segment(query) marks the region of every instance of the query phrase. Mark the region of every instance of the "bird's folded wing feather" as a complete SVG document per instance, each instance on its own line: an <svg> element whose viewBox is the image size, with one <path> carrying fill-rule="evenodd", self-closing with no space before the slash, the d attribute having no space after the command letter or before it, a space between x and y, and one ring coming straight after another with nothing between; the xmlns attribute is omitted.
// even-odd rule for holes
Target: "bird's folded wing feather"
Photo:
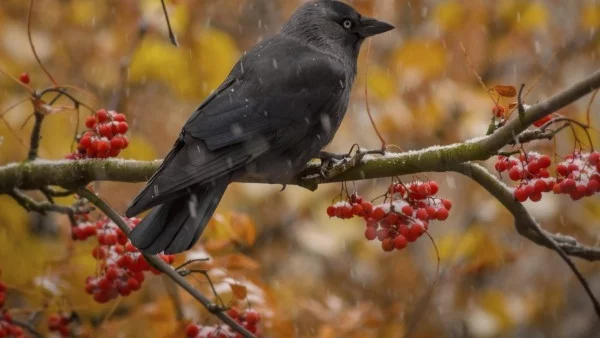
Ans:
<svg viewBox="0 0 600 338"><path fill-rule="evenodd" d="M265 42L263 47L257 47L242 58L234 68L229 76L217 91L203 102L186 123L178 140L155 175L150 180L146 188L139 194L130 207L128 214L142 211L183 193L189 186L206 183L233 172L266 152L283 153L297 141L306 136L320 118L320 110L338 98L344 87L345 74L337 61L294 42L284 40L273 43Z"/></svg>

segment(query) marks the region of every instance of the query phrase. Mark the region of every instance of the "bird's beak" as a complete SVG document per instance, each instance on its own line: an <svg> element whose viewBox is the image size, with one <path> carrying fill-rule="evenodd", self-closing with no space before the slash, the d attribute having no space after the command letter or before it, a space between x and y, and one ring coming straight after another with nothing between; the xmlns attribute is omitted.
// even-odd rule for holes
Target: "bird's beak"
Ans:
<svg viewBox="0 0 600 338"><path fill-rule="evenodd" d="M379 21L373 18L363 17L361 20L361 27L358 33L364 38L379 34L386 32L395 28L394 26L385 22Z"/></svg>

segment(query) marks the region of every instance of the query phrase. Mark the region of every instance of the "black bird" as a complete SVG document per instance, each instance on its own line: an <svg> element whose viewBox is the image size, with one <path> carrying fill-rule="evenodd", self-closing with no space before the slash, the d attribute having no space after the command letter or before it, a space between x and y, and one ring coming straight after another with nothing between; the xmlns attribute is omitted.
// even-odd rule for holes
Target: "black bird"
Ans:
<svg viewBox="0 0 600 338"><path fill-rule="evenodd" d="M191 248L199 238L230 182L241 176L259 176L264 180L278 182L298 174L309 160L318 156L322 148L331 141L345 114L351 89L357 70L357 59L361 45L365 38L394 29L392 25L362 16L350 6L336 0L319 0L306 3L294 13L284 25L280 33L260 43L242 57L219 88L199 106L185 124L174 146L158 170L128 208L126 215L131 217L151 208L155 207L132 232L131 239L134 245L145 253L177 253Z"/></svg>

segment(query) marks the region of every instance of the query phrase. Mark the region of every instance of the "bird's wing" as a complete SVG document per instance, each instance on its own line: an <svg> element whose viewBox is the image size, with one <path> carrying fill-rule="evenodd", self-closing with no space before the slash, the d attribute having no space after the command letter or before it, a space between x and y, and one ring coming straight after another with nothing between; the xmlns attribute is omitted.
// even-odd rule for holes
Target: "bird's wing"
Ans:
<svg viewBox="0 0 600 338"><path fill-rule="evenodd" d="M191 185L202 184L232 173L266 152L283 153L306 135L320 118L319 111L333 100L338 100L346 79L345 72L338 62L292 41L280 40L273 42L267 41L256 47L238 62L222 86L194 112L183 128L181 136L157 172L130 206L127 214L137 213L184 193Z"/></svg>

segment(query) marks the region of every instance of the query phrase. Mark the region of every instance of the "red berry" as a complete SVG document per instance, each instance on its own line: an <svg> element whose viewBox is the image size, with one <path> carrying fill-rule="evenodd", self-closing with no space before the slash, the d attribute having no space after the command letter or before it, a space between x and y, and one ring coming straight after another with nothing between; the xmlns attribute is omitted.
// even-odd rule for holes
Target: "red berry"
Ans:
<svg viewBox="0 0 600 338"><path fill-rule="evenodd" d="M87 128L91 129L95 127L96 123L96 118L93 116L88 116L86 119L85 124Z"/></svg>
<svg viewBox="0 0 600 338"><path fill-rule="evenodd" d="M404 215L408 216L412 216L414 211L413 208L409 205L404 205L401 210Z"/></svg>
<svg viewBox="0 0 600 338"><path fill-rule="evenodd" d="M559 175L560 174L562 176L567 176L569 172L567 166L563 164L558 164L556 168Z"/></svg>
<svg viewBox="0 0 600 338"><path fill-rule="evenodd" d="M351 208L354 215L361 215L363 211L362 208L362 206L358 204L353 204Z"/></svg>
<svg viewBox="0 0 600 338"><path fill-rule="evenodd" d="M79 146L86 149L91 147L92 143L91 137L87 135L84 135L79 141Z"/></svg>
<svg viewBox="0 0 600 338"><path fill-rule="evenodd" d="M427 183L423 183L418 186L417 191L419 194L420 195L424 197L427 197L431 195L431 189L429 184Z"/></svg>
<svg viewBox="0 0 600 338"><path fill-rule="evenodd" d="M330 217L334 217L336 213L336 207L332 206L329 206L326 211L328 216Z"/></svg>
<svg viewBox="0 0 600 338"><path fill-rule="evenodd" d="M425 231L424 227L420 224L413 224L409 229L413 236L413 237L417 238L421 236Z"/></svg>
<svg viewBox="0 0 600 338"><path fill-rule="evenodd" d="M433 195L437 194L437 193L439 190L439 185L434 181L430 181L429 184L431 190L430 194Z"/></svg>
<svg viewBox="0 0 600 338"><path fill-rule="evenodd" d="M129 140L128 140L127 136L123 135L122 138L124 142L124 144L123 149L127 148L129 144Z"/></svg>
<svg viewBox="0 0 600 338"><path fill-rule="evenodd" d="M439 208L436 213L435 218L441 221L446 220L449 216L449 211L445 208L441 207L443 208Z"/></svg>
<svg viewBox="0 0 600 338"><path fill-rule="evenodd" d="M373 211L373 207L371 203L367 201L363 201L361 205L364 213L366 215L370 215L372 212Z"/></svg>
<svg viewBox="0 0 600 338"><path fill-rule="evenodd" d="M126 116L124 114L120 113L116 113L113 118L114 121L121 122L125 122L126 120Z"/></svg>
<svg viewBox="0 0 600 338"><path fill-rule="evenodd" d="M56 330L60 327L61 323L61 319L59 315L55 314L51 314L48 318L48 328L53 331Z"/></svg>
<svg viewBox="0 0 600 338"><path fill-rule="evenodd" d="M106 274L106 278L110 280L114 280L118 278L119 276L119 274L116 268L115 267L111 267L107 269Z"/></svg>
<svg viewBox="0 0 600 338"><path fill-rule="evenodd" d="M525 202L529 196L529 195L524 187L520 187L516 189L513 194L514 194L515 199L520 202Z"/></svg>
<svg viewBox="0 0 600 338"><path fill-rule="evenodd" d="M568 165L567 169L569 173L571 173L575 171L578 171L580 169L578 165L574 163L572 163Z"/></svg>
<svg viewBox="0 0 600 338"><path fill-rule="evenodd" d="M28 73L26 72L24 72L20 74L19 77L20 82L21 82L25 84L29 84L30 82L30 77Z"/></svg>
<svg viewBox="0 0 600 338"><path fill-rule="evenodd" d="M561 189L561 184L559 183L554 183L552 187L552 191L556 194L560 194L562 192Z"/></svg>
<svg viewBox="0 0 600 338"><path fill-rule="evenodd" d="M534 191L537 193L541 193L547 191L547 183L543 180L540 179L540 180L535 181L534 186Z"/></svg>
<svg viewBox="0 0 600 338"><path fill-rule="evenodd" d="M251 325L254 325L260 322L260 314L257 312L253 310L247 310L245 316L246 322Z"/></svg>
<svg viewBox="0 0 600 338"><path fill-rule="evenodd" d="M428 215L429 219L431 219L435 218L436 212L437 211L434 207L430 206L427 206L425 209Z"/></svg>
<svg viewBox="0 0 600 338"><path fill-rule="evenodd" d="M113 134L110 124L102 124L98 129L98 131L101 136L109 138L109 139L112 138Z"/></svg>
<svg viewBox="0 0 600 338"><path fill-rule="evenodd" d="M128 288L134 291L138 290L141 286L140 282L137 279L133 278L129 278L127 282L127 284Z"/></svg>
<svg viewBox="0 0 600 338"><path fill-rule="evenodd" d="M389 230L387 228L383 228L377 231L377 238L381 241L389 237Z"/></svg>
<svg viewBox="0 0 600 338"><path fill-rule="evenodd" d="M367 227L365 231L365 238L370 241L375 239L377 236L377 229L374 227Z"/></svg>
<svg viewBox="0 0 600 338"><path fill-rule="evenodd" d="M595 166L599 164L600 162L600 152L591 152L589 156L589 160L590 164Z"/></svg>
<svg viewBox="0 0 600 338"><path fill-rule="evenodd" d="M534 202L537 202L541 200L542 196L543 195L539 192L535 192L529 196L529 199Z"/></svg>
<svg viewBox="0 0 600 338"><path fill-rule="evenodd" d="M527 165L527 169L529 173L534 174L534 175L538 173L540 169L540 166L537 161L533 160Z"/></svg>
<svg viewBox="0 0 600 338"><path fill-rule="evenodd" d="M113 245L117 244L118 239L116 233L108 233L104 235L105 244L108 245Z"/></svg>
<svg viewBox="0 0 600 338"><path fill-rule="evenodd" d="M397 250L401 250L405 248L407 246L408 242L406 238L403 235L399 234L394 240L394 246Z"/></svg>
<svg viewBox="0 0 600 338"><path fill-rule="evenodd" d="M100 110L96 111L96 118L98 123L102 123L107 121L108 119L108 114L106 110L104 109L98 109Z"/></svg>
<svg viewBox="0 0 600 338"><path fill-rule="evenodd" d="M104 258L106 257L106 253L102 247L95 247L92 251L92 256L97 259L99 260Z"/></svg>
<svg viewBox="0 0 600 338"><path fill-rule="evenodd" d="M375 207L372 213L372 217L377 220L381 220L385 217L386 213L381 207Z"/></svg>
<svg viewBox="0 0 600 338"><path fill-rule="evenodd" d="M416 212L415 217L421 220L428 220L429 217L427 211L423 208L419 208Z"/></svg>
<svg viewBox="0 0 600 338"><path fill-rule="evenodd" d="M492 112L494 116L499 118L503 116L505 112L505 108L504 107L499 105L495 105L492 109Z"/></svg>
<svg viewBox="0 0 600 338"><path fill-rule="evenodd" d="M385 238L382 242L381 246L384 251L388 252L393 250L395 246L394 239L390 238Z"/></svg>
<svg viewBox="0 0 600 338"><path fill-rule="evenodd" d="M105 291L111 288L112 287L112 283L109 279L105 278L100 278L97 285L98 285L98 288Z"/></svg>
<svg viewBox="0 0 600 338"><path fill-rule="evenodd" d="M564 193L569 193L575 190L576 188L576 182L572 179L565 179L560 185L560 190Z"/></svg>
<svg viewBox="0 0 600 338"><path fill-rule="evenodd" d="M442 203L444 206L448 211L452 208L452 204L451 201L450 201L446 199L442 199Z"/></svg>
<svg viewBox="0 0 600 338"><path fill-rule="evenodd" d="M117 129L118 133L123 134L125 134L128 130L128 124L125 122L119 122L117 125Z"/></svg>
<svg viewBox="0 0 600 338"><path fill-rule="evenodd" d="M103 158L104 158L108 157L110 150L110 143L107 139L102 139L98 141L96 148L97 153L98 157Z"/></svg>
<svg viewBox="0 0 600 338"><path fill-rule="evenodd" d="M540 168L547 168L551 165L551 161L550 157L546 155L542 155L538 160L538 165L539 163Z"/></svg>
<svg viewBox="0 0 600 338"><path fill-rule="evenodd" d="M517 181L521 179L522 177L522 173L520 169L518 167L514 166L509 171L509 176L513 181Z"/></svg>
<svg viewBox="0 0 600 338"><path fill-rule="evenodd" d="M592 193L594 193L600 190L600 181L599 181L595 179L592 179L588 182L587 187L588 191Z"/></svg>
<svg viewBox="0 0 600 338"><path fill-rule="evenodd" d="M367 227L371 228L372 227L376 229L379 225L379 221L375 219L371 218L369 218L366 223Z"/></svg>

